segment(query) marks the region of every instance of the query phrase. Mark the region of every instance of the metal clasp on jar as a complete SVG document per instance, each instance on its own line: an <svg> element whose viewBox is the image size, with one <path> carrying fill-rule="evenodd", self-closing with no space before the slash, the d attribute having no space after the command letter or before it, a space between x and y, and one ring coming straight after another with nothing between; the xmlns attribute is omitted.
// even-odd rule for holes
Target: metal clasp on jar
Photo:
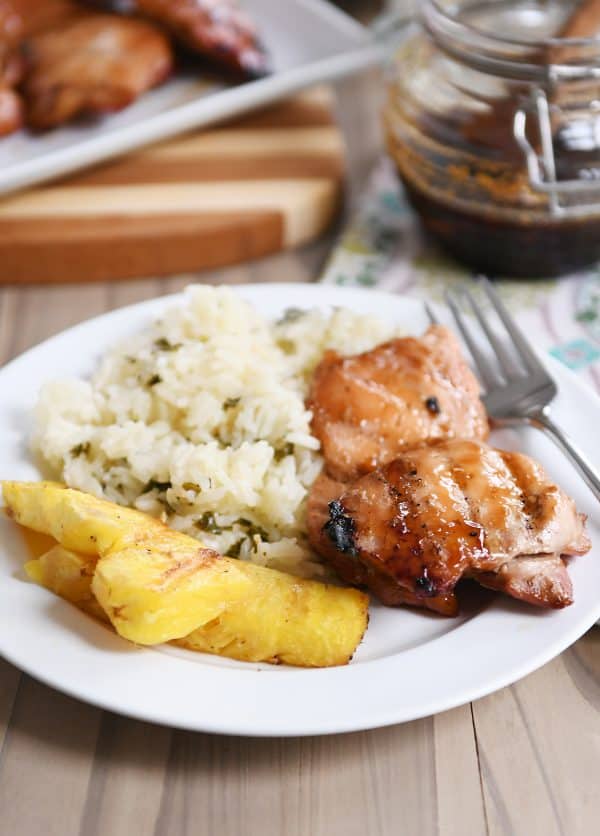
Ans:
<svg viewBox="0 0 600 836"><path fill-rule="evenodd" d="M521 107L515 112L513 129L515 138L525 157L529 182L533 190L548 195L550 212L557 217L580 217L600 211L600 135L598 143L598 167L582 166L577 173L577 177L569 179L558 179L551 114L551 106L546 90L555 89L560 83L600 79L600 67L557 66L548 67L548 88L534 87L531 92L530 102L531 108ZM527 135L527 123L532 113L536 116L541 148L535 149ZM600 111L595 118L594 131L600 131Z"/></svg>

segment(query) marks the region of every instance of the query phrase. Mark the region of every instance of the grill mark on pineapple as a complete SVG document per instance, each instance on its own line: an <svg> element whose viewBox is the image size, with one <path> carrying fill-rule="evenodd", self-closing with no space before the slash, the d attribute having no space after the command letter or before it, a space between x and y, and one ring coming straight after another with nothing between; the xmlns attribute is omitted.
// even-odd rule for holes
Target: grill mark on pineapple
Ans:
<svg viewBox="0 0 600 836"><path fill-rule="evenodd" d="M199 567L208 565L214 562L219 557L216 552L205 549L199 549L196 553L186 558L180 559L176 559L173 552L165 552L166 556L174 561L161 575L161 584L165 584L175 575L188 573L197 570Z"/></svg>

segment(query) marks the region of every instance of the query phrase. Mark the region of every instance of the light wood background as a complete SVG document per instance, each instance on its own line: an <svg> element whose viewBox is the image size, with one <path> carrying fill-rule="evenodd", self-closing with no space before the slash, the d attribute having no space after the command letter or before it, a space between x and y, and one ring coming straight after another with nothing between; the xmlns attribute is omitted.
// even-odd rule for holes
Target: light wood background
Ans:
<svg viewBox="0 0 600 836"><path fill-rule="evenodd" d="M316 240L329 227L340 206L344 175L344 144L332 112L332 98L328 86L320 86L253 114L145 148L51 184L6 197L0 201L0 282L75 282L171 275L242 263Z"/></svg>
<svg viewBox="0 0 600 836"><path fill-rule="evenodd" d="M51 690L0 660L0 836L325 836L477 836L485 833L521 836L590 836L600 832L600 630L593 630L559 658L516 685L473 704L430 718L378 731L330 737L283 740L258 740L187 733L125 719L83 704ZM0 288L0 363L70 324L116 307L178 289L187 282L184 278L87 285L8 287ZM348 141L351 178L348 203L356 198L379 151L376 80L369 76L338 85L339 116ZM334 240L333 235L307 249L201 277L214 282L309 281L316 277Z"/></svg>

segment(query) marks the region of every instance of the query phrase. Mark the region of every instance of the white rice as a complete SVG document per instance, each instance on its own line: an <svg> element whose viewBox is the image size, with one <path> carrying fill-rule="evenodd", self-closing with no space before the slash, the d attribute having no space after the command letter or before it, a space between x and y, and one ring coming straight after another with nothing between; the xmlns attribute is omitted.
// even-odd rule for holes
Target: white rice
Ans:
<svg viewBox="0 0 600 836"><path fill-rule="evenodd" d="M319 575L325 571L307 545L304 522L306 493L322 467L318 440L310 433L310 415L304 404L312 371L328 347L347 355L366 350L397 334L391 324L341 308L328 312L289 310L280 322L270 323L230 289L194 285L185 290L185 299L151 327L108 353L91 380L56 381L42 388L37 409L33 446L57 478L72 487L148 512L221 552L305 576Z"/></svg>

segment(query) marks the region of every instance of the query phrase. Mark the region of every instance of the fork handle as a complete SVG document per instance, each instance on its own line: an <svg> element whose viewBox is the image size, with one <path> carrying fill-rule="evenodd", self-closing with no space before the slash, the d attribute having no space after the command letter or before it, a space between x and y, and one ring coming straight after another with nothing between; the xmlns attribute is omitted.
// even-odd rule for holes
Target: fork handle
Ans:
<svg viewBox="0 0 600 836"><path fill-rule="evenodd" d="M571 439L552 419L547 410L545 409L519 418L506 420L500 422L505 425L517 423L526 423L545 432L552 440L566 455L577 469L596 498L600 501L600 475L595 467Z"/></svg>

